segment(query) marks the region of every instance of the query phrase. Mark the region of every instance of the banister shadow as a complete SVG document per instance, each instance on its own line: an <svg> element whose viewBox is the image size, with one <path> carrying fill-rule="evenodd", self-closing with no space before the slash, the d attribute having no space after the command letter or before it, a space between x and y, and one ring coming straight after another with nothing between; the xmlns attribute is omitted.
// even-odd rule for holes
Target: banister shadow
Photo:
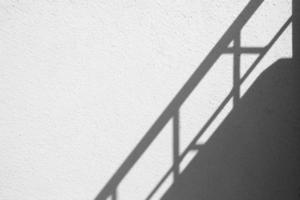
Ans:
<svg viewBox="0 0 300 200"><path fill-rule="evenodd" d="M233 98L235 106L240 99L239 88L241 84L245 80L283 32L291 22L291 18L286 22L266 47L258 48L240 48L240 31L263 2L263 0L251 0L239 15L210 52L192 75L162 113L130 154L107 183L94 200L105 200L110 197L114 200L117 200L117 189L120 183L135 164L155 139L167 123L171 120L173 120L173 129L174 133L173 150L174 163L162 179L152 191L146 199L150 199L165 178L173 172L175 178L179 176L178 164L187 153L187 152L195 147L195 143L222 110L231 98ZM179 110L182 105L208 72L221 55L228 53L234 53L234 86L228 96L224 100L219 107L202 128L194 139L184 152L179 157L178 140L180 115L179 114ZM258 53L259 56L243 77L239 77L240 54L243 53ZM227 47L231 41L234 41L234 46L231 48Z"/></svg>

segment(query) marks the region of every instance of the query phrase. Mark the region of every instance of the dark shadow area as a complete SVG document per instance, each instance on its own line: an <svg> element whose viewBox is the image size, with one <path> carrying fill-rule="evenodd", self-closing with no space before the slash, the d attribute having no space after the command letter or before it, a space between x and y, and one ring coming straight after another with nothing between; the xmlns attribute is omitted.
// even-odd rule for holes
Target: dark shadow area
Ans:
<svg viewBox="0 0 300 200"><path fill-rule="evenodd" d="M179 177L176 182L164 196L163 200L180 200L185 199L189 200L208 199L244 199L263 200L270 199L274 200L291 199L300 199L300 108L300 69L294 61L290 60L282 60L277 62L262 74L235 108L224 121L214 134L207 144L198 147L199 151L197 155L187 168Z"/></svg>
<svg viewBox="0 0 300 200"><path fill-rule="evenodd" d="M287 199L292 200L300 200L300 77L299 54L299 13L299 1L293 1L293 59L284 59L275 63L262 73L247 92L245 96L236 104L233 110L218 128L207 144L195 147L199 150L197 155L164 196L163 200L196 200L226 199L230 200L239 199L264 200L268 199L277 200Z"/></svg>
<svg viewBox="0 0 300 200"><path fill-rule="evenodd" d="M118 199L118 186L127 174L159 134L166 124L172 119L173 125L173 164L157 185L151 192L146 199L150 199L169 175L174 175L174 183L162 199L166 200L219 199L300 199L299 179L300 173L300 156L298 152L300 125L300 107L298 103L300 99L299 80L300 71L296 59L279 61L262 74L241 100L240 95L240 86L269 50L292 21L292 18L288 19L265 47L241 47L241 30L261 4L263 0L251 0L193 74L158 118L135 148L94 200L105 200L109 197L114 200ZM180 126L180 108L189 96L221 55L226 53L233 54L233 81L234 85L231 91L200 131L185 151L179 156ZM232 97L235 108L217 130L207 144L200 146L196 146L197 141L219 114ZM252 52L259 55L244 76L240 78L240 54L252 54ZM179 174L179 164L188 152L196 148L199 152L183 173ZM296 34L299 27L293 26L293 43L297 43ZM296 55L298 46L294 44L294 58ZM227 47L232 40L234 47Z"/></svg>

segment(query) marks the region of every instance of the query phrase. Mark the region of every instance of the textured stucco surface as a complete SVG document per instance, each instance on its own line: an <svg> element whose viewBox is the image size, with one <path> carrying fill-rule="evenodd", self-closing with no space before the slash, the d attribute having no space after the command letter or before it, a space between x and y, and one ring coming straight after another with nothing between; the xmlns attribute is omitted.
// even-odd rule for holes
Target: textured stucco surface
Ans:
<svg viewBox="0 0 300 200"><path fill-rule="evenodd" d="M72 200L93 199L120 165L185 82L248 2L247 0L159 1L134 0L124 1L79 1L26 1L0 0L0 199L11 200L20 199L27 200L57 199ZM181 148L185 147L197 131L232 87L232 57L226 54L216 63L216 67L207 77L182 109L183 116ZM156 149L147 154L149 159L132 170L131 179L124 181L121 199L140 199L160 174L171 164L171 144L170 137L166 133L159 142L154 144ZM291 0L271 0L265 2L258 14L243 30L242 44L252 46L265 45L291 14ZM253 74L252 81L256 78L262 70L280 58L291 56L291 37L289 28L282 37L262 62L261 67ZM250 56L243 66L251 64ZM149 183L146 188L142 186L148 179ZM146 170L155 169L153 173Z"/></svg>

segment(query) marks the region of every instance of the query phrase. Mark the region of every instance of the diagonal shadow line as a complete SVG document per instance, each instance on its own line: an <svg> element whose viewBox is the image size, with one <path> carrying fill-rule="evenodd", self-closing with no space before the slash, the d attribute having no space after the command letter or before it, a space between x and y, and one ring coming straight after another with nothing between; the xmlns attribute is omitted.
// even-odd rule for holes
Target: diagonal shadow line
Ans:
<svg viewBox="0 0 300 200"><path fill-rule="evenodd" d="M232 39L242 28L258 8L262 4L263 0L251 0L239 15L221 38L196 70L189 79L184 85L159 117L151 127L146 133L145 135L126 159L111 178L94 200L104 200L107 198L115 191L119 184L133 166L150 145L160 132L167 123L178 110L183 103L188 97L203 78L230 43Z"/></svg>
<svg viewBox="0 0 300 200"><path fill-rule="evenodd" d="M197 135L183 152L178 159L177 158L178 163L174 163L171 167L165 174L155 187L150 193L147 197L146 200L150 200L155 193L163 183L173 171L177 168L179 164L187 154L188 153L193 150L199 150L200 146L203 146L201 145L197 145L197 142L199 139L205 132L220 113L235 94L234 88L233 88L213 114L198 133ZM240 81L239 85L243 85L242 84L248 76L252 72L262 59L264 56L271 48L278 39L280 36L292 21L292 17L290 17L284 24L271 40L265 48L265 51L260 54L259 56L251 66L249 70L251 69L251 70L248 74L244 79Z"/></svg>

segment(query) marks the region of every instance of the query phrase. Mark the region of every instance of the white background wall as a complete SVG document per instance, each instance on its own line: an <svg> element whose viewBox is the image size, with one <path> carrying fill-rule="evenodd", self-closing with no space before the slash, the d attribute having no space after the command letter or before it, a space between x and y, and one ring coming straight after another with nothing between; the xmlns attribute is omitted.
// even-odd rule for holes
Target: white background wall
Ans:
<svg viewBox="0 0 300 200"><path fill-rule="evenodd" d="M119 0L93 1L74 0L70 1L16 0L0 0L0 199L10 200L21 199L26 200L57 199L72 200L93 199L113 174L185 82L248 2L248 0L155 1L137 0L123 1ZM197 98L201 97L197 104L187 104L183 111L184 115L183 130L187 137L182 137L183 147L200 127L223 98L222 94L232 87L232 57L226 57L218 63L220 71L215 71L207 82L198 89ZM270 0L265 2L257 16L243 31L242 44L252 46L266 45L291 14L291 0ZM157 174L147 171L149 164L157 171L171 165L171 146L166 144L170 139L167 135L145 163L140 166L141 171L128 181L131 189L124 185L121 199L141 199L147 191L138 183L146 180L153 181ZM253 82L263 69L279 58L291 56L291 33L289 28L249 82ZM142 180L138 180L142 170L146 170ZM252 59L247 59L244 66L250 63Z"/></svg>

